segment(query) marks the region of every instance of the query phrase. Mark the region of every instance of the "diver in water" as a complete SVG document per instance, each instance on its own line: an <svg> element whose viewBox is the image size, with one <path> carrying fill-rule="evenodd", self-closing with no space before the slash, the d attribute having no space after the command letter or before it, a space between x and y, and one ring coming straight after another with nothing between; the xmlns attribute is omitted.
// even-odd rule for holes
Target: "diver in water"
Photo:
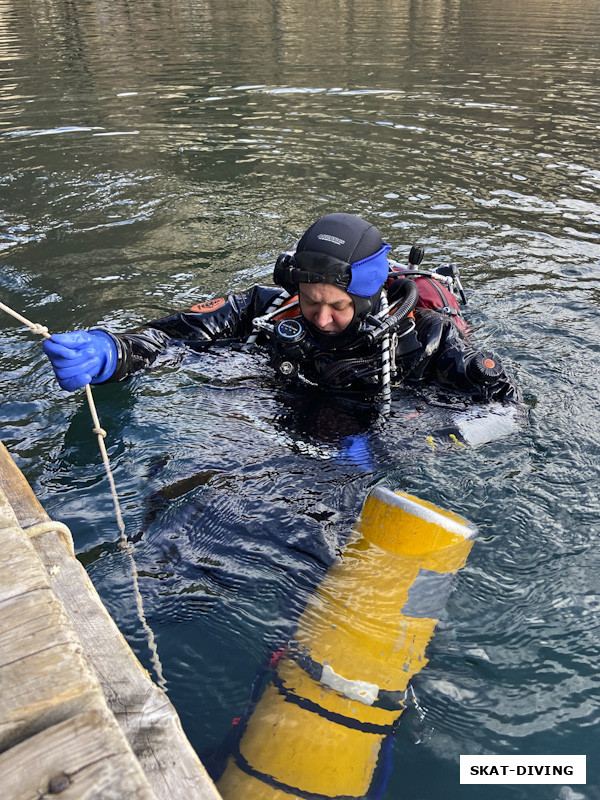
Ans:
<svg viewBox="0 0 600 800"><path fill-rule="evenodd" d="M101 328L54 335L43 344L61 387L70 392L88 383L119 381L149 366L170 343L182 343L198 351L215 344L267 348L275 372L284 379L324 390L376 398L388 397L392 385L416 387L427 385L476 402L489 401L518 402L521 393L493 353L477 351L471 341L454 292L465 298L456 272L451 266L431 274L418 271L422 250L413 248L407 269L390 266L387 256L391 249L375 226L354 215L333 212L319 219L304 233L293 251L280 254L274 269L274 286L255 286L246 291L208 301L146 325L130 334L114 334Z"/></svg>

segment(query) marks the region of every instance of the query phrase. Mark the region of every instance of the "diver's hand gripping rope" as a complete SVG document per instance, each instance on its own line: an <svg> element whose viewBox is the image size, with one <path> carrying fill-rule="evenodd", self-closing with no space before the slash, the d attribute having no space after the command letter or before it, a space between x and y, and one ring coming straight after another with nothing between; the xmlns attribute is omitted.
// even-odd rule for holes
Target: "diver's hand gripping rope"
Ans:
<svg viewBox="0 0 600 800"><path fill-rule="evenodd" d="M139 585L137 568L134 560L132 547L126 536L125 527L114 480L104 440L107 434L101 426L90 386L88 383L85 388L88 403L94 426L93 433L97 435L98 443L112 495L117 523L120 533L119 545L123 551L129 558L132 572L132 580L138 616L146 634L148 647L150 651L152 664L156 674L158 683L161 688L166 689L166 684L153 633L146 619ZM47 327L32 322L0 301L0 309L19 321L30 329L33 333L41 335L48 339L52 338Z"/></svg>

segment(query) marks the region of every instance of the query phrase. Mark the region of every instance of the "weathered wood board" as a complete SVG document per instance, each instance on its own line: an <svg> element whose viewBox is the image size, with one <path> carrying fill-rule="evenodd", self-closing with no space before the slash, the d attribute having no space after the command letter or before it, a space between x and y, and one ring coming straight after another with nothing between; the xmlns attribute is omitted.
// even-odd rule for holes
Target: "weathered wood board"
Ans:
<svg viewBox="0 0 600 800"><path fill-rule="evenodd" d="M99 683L83 656L82 647L58 599L52 589L47 575L32 547L15 523L11 524L12 511L4 496L0 493L0 527L2 542L0 550L0 749L4 750L19 741L86 708L103 706L104 701Z"/></svg>
<svg viewBox="0 0 600 800"><path fill-rule="evenodd" d="M22 742L0 756L0 774L2 782L2 796L10 800L31 800L35 798L59 796L64 800L156 800L137 760L133 755L112 714L105 709L81 713Z"/></svg>
<svg viewBox="0 0 600 800"><path fill-rule="evenodd" d="M52 530L29 539L22 530L50 519L4 446L0 442L0 522L3 556L9 556L0 575L0 749L12 748L2 755L3 763L20 739L35 736L85 711L102 711L104 706L114 715L156 800L220 800L220 796L182 730L178 715L164 692L152 682L106 610L82 565L71 555L72 542ZM29 713L19 716L23 707ZM0 786L4 779L0 769Z"/></svg>

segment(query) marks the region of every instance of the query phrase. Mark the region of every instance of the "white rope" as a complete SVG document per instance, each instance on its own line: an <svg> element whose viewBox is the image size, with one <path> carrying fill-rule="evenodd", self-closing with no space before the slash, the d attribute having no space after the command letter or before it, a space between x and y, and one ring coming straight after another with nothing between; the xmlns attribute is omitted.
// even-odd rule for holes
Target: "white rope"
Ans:
<svg viewBox="0 0 600 800"><path fill-rule="evenodd" d="M138 616L146 635L147 643L150 652L152 664L157 677L157 684L166 691L166 685L153 632L148 623L144 611L143 600L139 586L139 577L135 561L133 548L127 538L126 532L117 492L104 440L107 434L101 426L90 385L86 384L85 389L88 403L94 426L93 433L97 435L98 443L112 495L117 523L120 533L119 547L129 558L132 576L132 582ZM0 301L0 309L27 326L33 333L42 335L47 339L51 338L47 327L32 322Z"/></svg>
<svg viewBox="0 0 600 800"><path fill-rule="evenodd" d="M75 556L72 534L67 525L61 522L52 520L48 520L23 528L28 537L34 537L49 532L53 532L60 535L71 555Z"/></svg>

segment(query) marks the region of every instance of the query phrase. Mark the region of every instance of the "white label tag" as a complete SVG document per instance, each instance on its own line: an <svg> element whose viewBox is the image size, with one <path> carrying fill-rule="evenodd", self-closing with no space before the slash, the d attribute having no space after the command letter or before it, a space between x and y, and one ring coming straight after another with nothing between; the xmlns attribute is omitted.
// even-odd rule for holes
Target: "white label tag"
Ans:
<svg viewBox="0 0 600 800"><path fill-rule="evenodd" d="M586 783L586 755L556 756L541 755L519 756L512 755L508 756L491 755L483 756L460 755L460 784L555 784L570 785Z"/></svg>
<svg viewBox="0 0 600 800"><path fill-rule="evenodd" d="M321 676L320 682L329 687L339 692L349 699L360 701L366 705L372 705L377 698L379 690L379 686L364 681L356 680L349 680L339 675L328 665L324 665Z"/></svg>

